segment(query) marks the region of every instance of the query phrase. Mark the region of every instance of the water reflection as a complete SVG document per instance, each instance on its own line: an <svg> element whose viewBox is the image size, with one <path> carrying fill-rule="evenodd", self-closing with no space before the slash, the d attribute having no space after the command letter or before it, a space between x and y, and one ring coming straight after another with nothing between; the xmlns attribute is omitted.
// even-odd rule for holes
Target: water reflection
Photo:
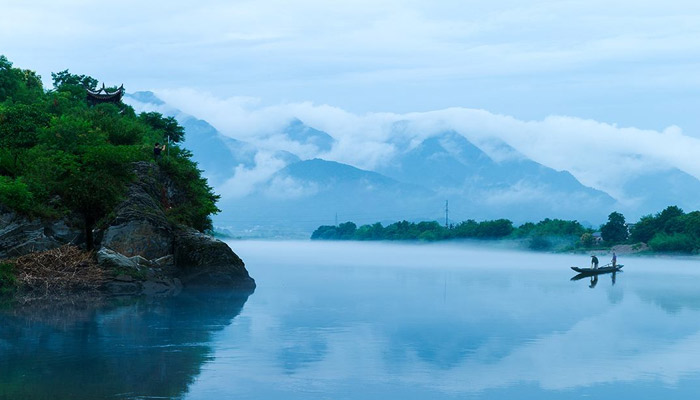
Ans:
<svg viewBox="0 0 700 400"><path fill-rule="evenodd" d="M576 281L581 280L585 278L589 278L589 288L593 289L598 285L599 276L604 275L610 275L611 281L611 285L614 286L616 282L617 274L623 271L613 270L609 271L597 273L580 273L569 279L572 281Z"/></svg>
<svg viewBox="0 0 700 400"><path fill-rule="evenodd" d="M15 308L0 316L0 399L6 391L9 398L115 398L158 396L195 400L226 399L498 399L521 398L553 399L586 397L598 399L639 398L695 399L700 389L700 266L695 259L637 258L624 275L600 275L593 291L591 277L571 282L571 269L556 266L571 265L571 255L529 253L464 246L286 242L238 242L233 246L244 259L259 283L254 297L234 299L197 295L161 300L126 300L115 304L81 305L44 311Z"/></svg>
<svg viewBox="0 0 700 400"><path fill-rule="evenodd" d="M187 400L219 398L352 399L377 398L437 399L454 398L564 398L591 397L600 399L629 398L695 398L700 381L700 313L685 305L673 315L659 306L657 294L674 298L674 286L700 299L697 287L688 283L699 276L679 261L666 262L665 274L658 273L658 261L642 259L620 279L599 276L596 290L590 290L591 278L570 283L570 270L551 266L571 264L570 256L439 246L398 246L392 245L243 243L236 247L254 267L258 290L240 317L220 334L216 357L190 388ZM286 254L282 265L272 254ZM648 290L660 285L658 293Z"/></svg>
<svg viewBox="0 0 700 400"><path fill-rule="evenodd" d="M200 372L202 365L212 358L211 336L229 324L240 312L248 297L248 293L185 291L173 298L117 298L107 299L84 297L16 302L6 301L0 313L0 399L25 399L176 398L181 397Z"/></svg>

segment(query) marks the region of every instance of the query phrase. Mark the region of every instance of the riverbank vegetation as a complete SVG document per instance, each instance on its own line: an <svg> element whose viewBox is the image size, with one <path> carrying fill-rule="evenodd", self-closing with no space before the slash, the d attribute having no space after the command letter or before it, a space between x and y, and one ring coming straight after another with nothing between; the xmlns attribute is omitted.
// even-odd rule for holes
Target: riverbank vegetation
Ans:
<svg viewBox="0 0 700 400"><path fill-rule="evenodd" d="M321 226L312 233L311 240L408 240L433 241L463 239L494 240L517 240L533 250L557 250L568 251L598 249L608 249L617 245L631 245L636 248L648 248L654 252L695 254L700 253L700 210L686 213L677 206L670 206L657 214L644 216L635 224L628 224L623 214L616 212L609 214L608 221L597 229L587 228L577 221L554 219L545 219L535 223L529 222L516 226L509 219L502 219L481 221L469 220L447 227L435 221L412 222L402 221L384 226L380 223L358 226L352 222L347 222L334 226Z"/></svg>

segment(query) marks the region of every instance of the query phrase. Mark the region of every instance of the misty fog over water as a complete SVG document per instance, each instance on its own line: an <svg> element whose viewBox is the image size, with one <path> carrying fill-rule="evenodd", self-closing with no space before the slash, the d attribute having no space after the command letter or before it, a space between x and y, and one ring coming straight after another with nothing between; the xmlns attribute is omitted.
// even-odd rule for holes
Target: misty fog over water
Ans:
<svg viewBox="0 0 700 400"><path fill-rule="evenodd" d="M0 399L135 399L160 398L187 399L554 399L587 397L597 399L696 399L700 389L700 266L696 257L637 257L618 255L625 272L573 281L570 266L587 266L589 254L548 254L479 246L479 242L425 244L294 241L229 241L259 285L253 294L214 290L186 290L174 297L118 298L79 302L0 304ZM603 265L608 256L598 254Z"/></svg>
<svg viewBox="0 0 700 400"><path fill-rule="evenodd" d="M242 256L259 286L238 317L217 336L213 358L190 389L187 399L205 399L233 395L244 398L334 398L347 399L390 398L553 398L589 396L597 398L653 398L668 394L673 398L693 398L700 385L700 294L696 290L700 275L697 259L664 257L619 257L625 272L617 274L614 286L611 275L601 275L593 289L589 278L571 282L571 266L587 266L588 255L530 253L480 247L470 244L396 244L390 243L233 241L228 243Z"/></svg>

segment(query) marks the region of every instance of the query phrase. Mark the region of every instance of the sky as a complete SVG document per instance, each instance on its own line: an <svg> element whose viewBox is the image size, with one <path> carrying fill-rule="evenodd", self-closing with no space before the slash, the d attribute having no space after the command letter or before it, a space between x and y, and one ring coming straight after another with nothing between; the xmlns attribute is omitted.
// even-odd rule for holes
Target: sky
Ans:
<svg viewBox="0 0 700 400"><path fill-rule="evenodd" d="M694 117L700 91L700 77L695 73L700 59L700 3L689 1L491 1L447 0L434 2L402 0L319 1L315 0L197 1L142 1L96 2L87 0L47 1L3 0L0 15L0 51L19 67L37 70L49 83L50 73L65 69L94 76L110 85L125 83L126 91L188 89L225 99L236 96L253 98L265 105L305 102L333 105L352 113L385 112L401 113L430 111L453 107L481 109L523 120L541 120L552 115L565 115L628 127L659 130L675 125L691 136L700 137L700 124Z"/></svg>
<svg viewBox="0 0 700 400"><path fill-rule="evenodd" d="M3 0L0 15L0 50L18 67L36 70L50 88L50 73L67 69L74 73L92 75L108 85L124 84L128 92L150 90L178 109L208 121L227 136L252 142L270 153L291 144L269 139L269 132L281 128L294 117L333 136L339 142L328 155L303 149L303 157L319 156L370 170L393 155L396 123L407 124L411 140L452 128L477 143L495 135L526 156L551 168L569 171L584 184L605 191L619 199L625 196L617 190L625 178L655 168L676 167L700 179L700 122L696 116L700 101L700 3L688 1L492 1L447 0L434 2L405 0L299 1L266 0L246 1L142 1L96 2L87 0L49 1ZM233 178L228 186L242 188L239 177L254 183L275 173L275 159L260 160L260 165Z"/></svg>

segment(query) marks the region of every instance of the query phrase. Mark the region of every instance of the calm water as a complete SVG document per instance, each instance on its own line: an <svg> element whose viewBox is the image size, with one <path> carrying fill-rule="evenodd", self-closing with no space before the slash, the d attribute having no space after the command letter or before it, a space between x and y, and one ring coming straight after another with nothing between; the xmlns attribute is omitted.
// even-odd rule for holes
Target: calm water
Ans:
<svg viewBox="0 0 700 400"><path fill-rule="evenodd" d="M258 289L250 297L234 293L185 293L171 299L125 299L58 304L32 303L0 307L0 399L135 399L154 398L211 399L567 399L697 399L700 394L700 260L663 257L648 258L620 257L625 273L601 276L593 289L589 278L571 282L571 265L586 266L587 255L553 255L478 248L467 245L415 245L246 241L231 243L258 282Z"/></svg>

